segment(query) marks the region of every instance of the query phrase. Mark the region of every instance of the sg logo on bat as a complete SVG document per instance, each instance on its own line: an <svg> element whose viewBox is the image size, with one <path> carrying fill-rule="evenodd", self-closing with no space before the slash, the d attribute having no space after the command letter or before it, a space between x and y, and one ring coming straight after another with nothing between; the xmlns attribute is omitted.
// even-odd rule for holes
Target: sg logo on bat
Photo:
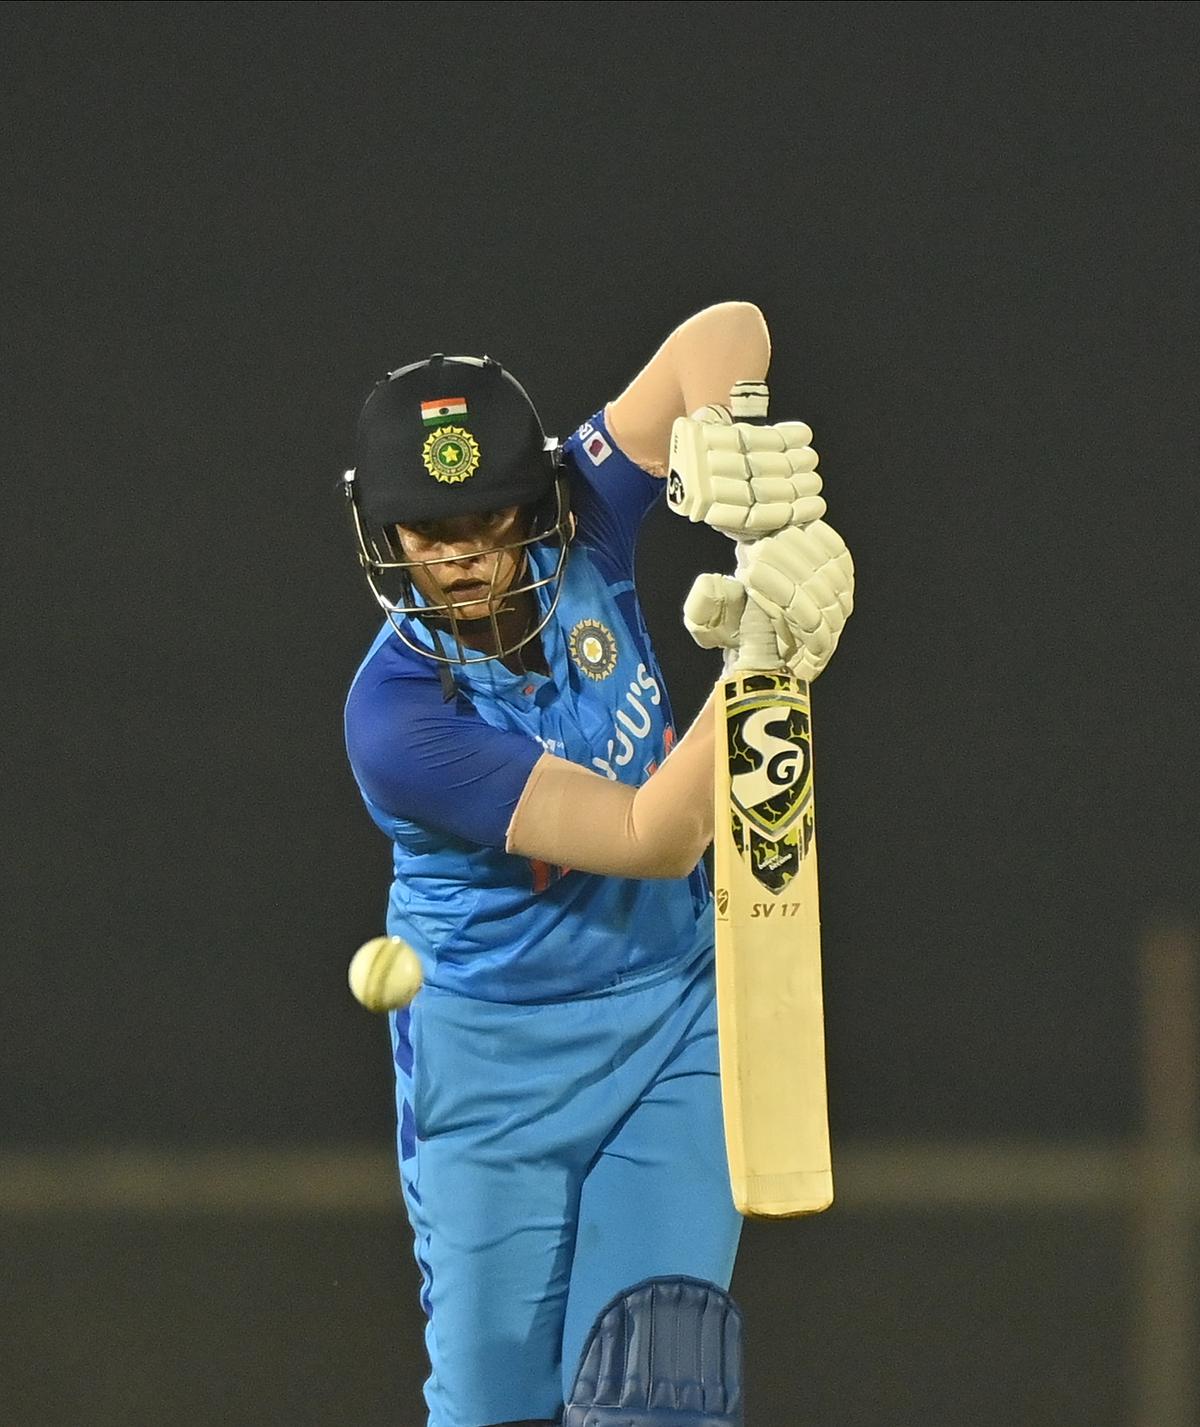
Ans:
<svg viewBox="0 0 1200 1427"><path fill-rule="evenodd" d="M810 705L807 686L782 673L755 673L735 677L735 687L727 690L726 729L733 844L756 880L777 895L797 873L813 841L814 821Z"/></svg>

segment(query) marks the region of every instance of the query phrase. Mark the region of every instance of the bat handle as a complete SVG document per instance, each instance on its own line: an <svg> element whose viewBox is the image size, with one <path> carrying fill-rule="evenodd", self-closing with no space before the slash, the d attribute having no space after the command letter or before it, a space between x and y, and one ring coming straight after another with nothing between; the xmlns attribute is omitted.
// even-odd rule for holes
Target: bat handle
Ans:
<svg viewBox="0 0 1200 1427"><path fill-rule="evenodd" d="M749 670L773 670L784 666L769 616L748 595L739 626L739 647L734 669L739 672ZM769 396L767 384L761 381L739 381L733 385L730 396L730 411L735 421L758 425L766 424ZM751 541L739 541L737 547L737 574L744 579Z"/></svg>
<svg viewBox="0 0 1200 1427"><path fill-rule="evenodd" d="M784 665L770 617L748 594L739 624L738 652L734 665L735 672L776 670ZM752 541L739 541L737 548L737 574L744 579L746 566Z"/></svg>

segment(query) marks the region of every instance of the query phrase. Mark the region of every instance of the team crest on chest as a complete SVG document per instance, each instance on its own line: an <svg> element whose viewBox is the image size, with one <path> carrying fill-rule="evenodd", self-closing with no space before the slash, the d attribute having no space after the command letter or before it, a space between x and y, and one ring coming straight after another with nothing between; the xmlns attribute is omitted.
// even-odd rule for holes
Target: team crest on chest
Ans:
<svg viewBox="0 0 1200 1427"><path fill-rule="evenodd" d="M473 435L462 427L443 424L435 428L425 440L422 454L425 467L434 478L443 483L458 483L464 481L477 471L480 460L480 448Z"/></svg>
<svg viewBox="0 0 1200 1427"><path fill-rule="evenodd" d="M615 638L611 630L597 620L586 619L577 623L571 630L568 643L570 655L586 676L595 681L603 680L613 672L617 662L617 648Z"/></svg>

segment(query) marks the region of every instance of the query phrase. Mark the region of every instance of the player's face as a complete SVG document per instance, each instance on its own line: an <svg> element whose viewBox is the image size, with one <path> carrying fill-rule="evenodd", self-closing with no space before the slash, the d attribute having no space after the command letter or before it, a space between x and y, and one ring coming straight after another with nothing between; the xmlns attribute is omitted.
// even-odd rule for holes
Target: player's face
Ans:
<svg viewBox="0 0 1200 1427"><path fill-rule="evenodd" d="M511 506L501 510L396 527L407 559L416 562L410 572L413 583L428 602L451 609L459 621L486 618L492 605L507 592L523 562L522 549L500 548L523 539L527 522L521 507Z"/></svg>

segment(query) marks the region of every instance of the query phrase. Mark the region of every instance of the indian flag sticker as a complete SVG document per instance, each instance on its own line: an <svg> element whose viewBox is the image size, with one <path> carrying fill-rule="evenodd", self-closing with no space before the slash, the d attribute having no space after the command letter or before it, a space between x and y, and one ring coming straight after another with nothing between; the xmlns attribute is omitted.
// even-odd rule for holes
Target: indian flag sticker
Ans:
<svg viewBox="0 0 1200 1427"><path fill-rule="evenodd" d="M450 397L421 402L422 421L428 428L467 414L467 404L464 397Z"/></svg>

